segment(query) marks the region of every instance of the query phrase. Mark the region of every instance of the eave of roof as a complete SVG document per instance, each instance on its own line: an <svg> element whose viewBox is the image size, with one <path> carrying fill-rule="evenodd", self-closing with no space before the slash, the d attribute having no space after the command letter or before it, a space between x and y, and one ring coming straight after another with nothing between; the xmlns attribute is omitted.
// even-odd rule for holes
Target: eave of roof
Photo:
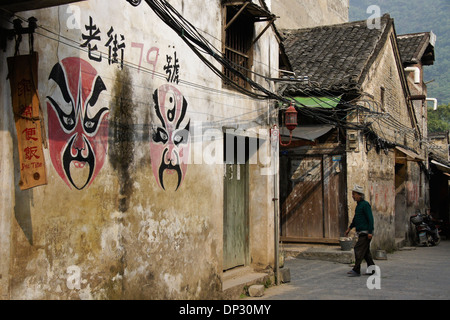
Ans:
<svg viewBox="0 0 450 320"><path fill-rule="evenodd" d="M433 65L435 60L435 51L434 49L436 36L431 32L424 32L420 33L408 34L400 35L397 37L399 48L401 52L402 62L407 65L408 64L416 64L421 63L424 65Z"/></svg>

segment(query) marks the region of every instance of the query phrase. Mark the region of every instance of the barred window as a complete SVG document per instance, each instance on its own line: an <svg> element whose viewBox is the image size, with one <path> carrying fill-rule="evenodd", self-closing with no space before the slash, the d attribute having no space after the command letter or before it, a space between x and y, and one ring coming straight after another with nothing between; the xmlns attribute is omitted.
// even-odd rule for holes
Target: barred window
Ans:
<svg viewBox="0 0 450 320"><path fill-rule="evenodd" d="M225 56L231 64L233 68L241 73L246 78L251 79L251 71L253 63L253 48L255 43L275 20L275 16L263 8L249 1L238 1L222 0L223 8L224 23L223 34L223 51ZM230 82L224 84L229 85L231 81L240 86L248 89L249 86L247 81L232 71L225 68L224 71L226 77ZM269 22L265 28L255 37L255 23L265 21Z"/></svg>

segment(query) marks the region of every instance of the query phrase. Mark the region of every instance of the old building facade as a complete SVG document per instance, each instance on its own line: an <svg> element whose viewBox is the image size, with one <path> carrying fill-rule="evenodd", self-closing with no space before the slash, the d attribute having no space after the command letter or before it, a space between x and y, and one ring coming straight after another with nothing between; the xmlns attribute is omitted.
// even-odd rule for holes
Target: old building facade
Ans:
<svg viewBox="0 0 450 320"><path fill-rule="evenodd" d="M241 3L222 1L169 1L153 1L153 8L144 1L121 1L91 0L70 3L54 1L19 5L13 2L2 7L2 29L14 30L13 20L19 19L25 29L32 16L38 21L33 36L23 33L23 41L5 39L5 52L1 52L1 77L11 79L1 85L1 174L0 222L1 228L0 293L1 299L181 299L220 298L226 296L226 270L241 266L267 272L273 269L275 257L272 152L269 135L274 103L260 90L271 89L266 79L278 77L278 39L271 26L274 17L265 2ZM246 60L244 64L225 64L213 52L235 53ZM29 116L21 106L13 107L15 97L21 97L24 89L39 102L29 100ZM248 36L244 47L235 47L236 28L246 28ZM179 33L166 17L170 13L183 28ZM30 189L30 180L44 180ZM21 76L26 73L32 74L24 83ZM23 61L10 57L27 57ZM241 17L235 15L242 8Z"/></svg>
<svg viewBox="0 0 450 320"><path fill-rule="evenodd" d="M281 155L280 171L286 170L287 174L280 183L285 203L282 213L282 239L289 240L337 243L353 217L355 204L351 196L352 187L357 184L365 189L366 198L372 205L376 228L372 249L393 250L399 240L406 241L410 232L409 217L418 209L424 210L428 202L424 175L427 152L423 143L423 126L411 100L410 86L400 53L393 19L387 14L379 19L379 27L373 28L366 20L306 29L283 30L285 51L297 77L308 79L303 83L291 84L281 88L283 94L296 100L306 120L299 126L297 135L298 143L286 148ZM296 189L303 184L310 187ZM304 135L305 130L310 132L309 137ZM311 135L315 129L317 135Z"/></svg>
<svg viewBox="0 0 450 320"><path fill-rule="evenodd" d="M234 269L262 279L273 274L278 264L278 230L282 240L336 243L352 218L355 206L350 191L355 183L363 186L374 211L376 228L373 248L392 249L397 238L407 238L409 214L428 205L423 163L428 155L423 141L426 128L423 100L412 88L415 74L405 70L409 63L429 65L430 39L416 46L415 61L402 61L404 47L399 46L392 18L384 16L378 29L368 28L365 21L348 23L348 0L293 1L164 1L118 1L113 4L105 0L73 1L48 0L19 3L8 1L1 7L2 47L0 76L10 80L0 85L0 138L3 147L0 156L0 299L209 299L230 297ZM283 124L286 99L291 100L299 113L299 125L294 131L292 144L278 152L279 139L272 129L280 125L283 145L289 137ZM18 29L17 19L33 32ZM296 74L292 83L279 77L283 76ZM281 210L281 225L278 229L278 206ZM423 83L413 87L422 91Z"/></svg>

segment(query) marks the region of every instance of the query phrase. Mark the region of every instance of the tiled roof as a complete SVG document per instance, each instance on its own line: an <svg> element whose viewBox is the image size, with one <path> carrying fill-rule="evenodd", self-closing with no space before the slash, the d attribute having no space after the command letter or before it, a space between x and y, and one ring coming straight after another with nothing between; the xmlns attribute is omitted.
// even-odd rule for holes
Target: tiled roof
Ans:
<svg viewBox="0 0 450 320"><path fill-rule="evenodd" d="M281 30L284 39L283 44L293 69L297 76L308 76L310 81L317 84L322 88L332 91L348 92L353 91L359 91L364 75L372 60L380 50L387 28L393 21L387 13L381 19L380 28L368 28L367 20L305 29L291 30ZM282 89L283 93L292 94L299 88L305 89L299 84L287 86Z"/></svg>
<svg viewBox="0 0 450 320"><path fill-rule="evenodd" d="M430 41L431 33L429 32L422 32L424 33L407 34L403 35L399 35L397 38L403 64L416 64L421 62L425 55L432 49L433 52L431 52L432 56L428 58L434 60L434 46ZM427 65L428 60L424 61Z"/></svg>

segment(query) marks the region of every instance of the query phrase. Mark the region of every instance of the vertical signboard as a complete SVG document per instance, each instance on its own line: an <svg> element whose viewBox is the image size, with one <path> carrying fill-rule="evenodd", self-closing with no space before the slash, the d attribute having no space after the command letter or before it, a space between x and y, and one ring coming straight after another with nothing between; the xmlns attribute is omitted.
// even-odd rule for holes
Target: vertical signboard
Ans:
<svg viewBox="0 0 450 320"><path fill-rule="evenodd" d="M20 164L20 179L19 186L21 190L29 189L41 185L47 184L47 180L46 173L42 142L42 130L41 125L39 99L37 89L38 53L31 53L33 54L12 57L8 58L8 67L14 117L18 140L18 149Z"/></svg>

